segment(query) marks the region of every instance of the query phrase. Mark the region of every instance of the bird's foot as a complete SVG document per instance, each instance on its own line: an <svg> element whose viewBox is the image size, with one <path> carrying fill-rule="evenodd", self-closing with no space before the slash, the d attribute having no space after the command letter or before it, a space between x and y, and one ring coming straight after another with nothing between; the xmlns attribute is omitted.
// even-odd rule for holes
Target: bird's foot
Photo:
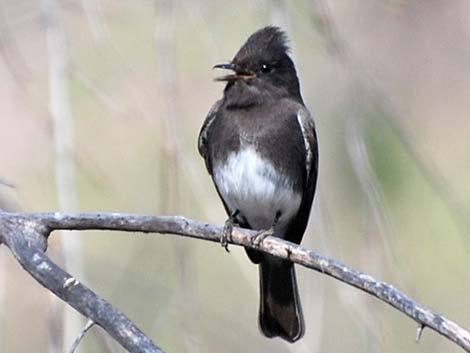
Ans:
<svg viewBox="0 0 470 353"><path fill-rule="evenodd" d="M272 236L274 233L274 226L272 226L272 227L266 230L261 231L254 235L251 240L252 245L256 246L254 247L259 247L264 240L267 236Z"/></svg>
<svg viewBox="0 0 470 353"><path fill-rule="evenodd" d="M233 226L237 224L236 223L235 218L239 212L237 209L236 211L232 212L227 220L226 220L223 231L220 241L221 246L228 252L230 252L228 248L228 245L232 238Z"/></svg>
<svg viewBox="0 0 470 353"><path fill-rule="evenodd" d="M220 241L221 246L228 252L230 252L228 248L228 244L231 239L233 228L234 223L233 222L231 218L230 218L226 220L223 231Z"/></svg>
<svg viewBox="0 0 470 353"><path fill-rule="evenodd" d="M255 247L259 247L264 240L267 236L272 236L274 233L275 226L276 226L281 215L281 213L277 212L274 219L272 226L268 229L267 230L263 230L256 234L252 237L251 242Z"/></svg>

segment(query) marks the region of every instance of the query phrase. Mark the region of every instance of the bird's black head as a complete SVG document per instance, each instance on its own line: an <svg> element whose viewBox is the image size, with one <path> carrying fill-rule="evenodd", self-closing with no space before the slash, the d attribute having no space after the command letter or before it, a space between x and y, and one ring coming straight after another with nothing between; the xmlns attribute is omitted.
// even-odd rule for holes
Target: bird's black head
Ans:
<svg viewBox="0 0 470 353"><path fill-rule="evenodd" d="M268 103L286 97L292 98L302 102L299 84L294 64L288 54L289 50L286 34L277 27L269 26L259 30L250 36L246 42L241 48L230 63L215 65L214 68L231 69L235 73L215 79L219 81L226 81L227 85L224 91L224 98L228 107L241 108Z"/></svg>

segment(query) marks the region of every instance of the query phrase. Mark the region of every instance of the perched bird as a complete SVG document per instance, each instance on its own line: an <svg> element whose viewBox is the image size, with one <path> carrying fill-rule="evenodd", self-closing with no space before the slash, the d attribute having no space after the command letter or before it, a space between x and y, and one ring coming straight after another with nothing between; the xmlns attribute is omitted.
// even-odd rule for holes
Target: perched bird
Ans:
<svg viewBox="0 0 470 353"><path fill-rule="evenodd" d="M217 68L232 70L234 72L215 80L226 82L223 98L216 102L207 115L199 135L198 147L229 217L229 224L233 222L245 228L257 230L271 230L271 235L299 244L306 228L315 191L318 171L318 152L316 132L313 120L302 99L296 69L290 57L286 34L277 27L267 26L251 35L235 56L231 62L213 66ZM260 277L260 295L259 326L266 337L280 337L292 343L301 338L304 332L304 323L293 264L289 262L255 250L246 248L247 253L252 262L259 265Z"/></svg>

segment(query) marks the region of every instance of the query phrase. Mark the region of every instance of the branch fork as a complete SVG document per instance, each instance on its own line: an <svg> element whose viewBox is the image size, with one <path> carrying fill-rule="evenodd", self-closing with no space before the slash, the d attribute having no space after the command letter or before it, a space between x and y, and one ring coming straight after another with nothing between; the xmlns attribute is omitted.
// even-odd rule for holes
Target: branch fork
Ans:
<svg viewBox="0 0 470 353"><path fill-rule="evenodd" d="M4 243L12 252L20 264L41 284L109 333L114 339L131 353L159 353L163 351L158 347L124 315L49 259L44 253L47 246L47 238L51 231L60 229L75 230L104 230L172 234L216 242L220 242L223 231L222 227L178 216L154 216L112 213L88 213L82 214L60 213L8 213L0 211L0 244ZM425 327L435 331L458 345L466 351L470 353L470 332L457 324L418 302L389 284L375 279L369 275L358 271L339 262L297 245L269 235L258 244L253 244L253 239L259 232L233 227L230 243L256 249L287 260L322 273L361 290L392 306L418 323L417 341Z"/></svg>

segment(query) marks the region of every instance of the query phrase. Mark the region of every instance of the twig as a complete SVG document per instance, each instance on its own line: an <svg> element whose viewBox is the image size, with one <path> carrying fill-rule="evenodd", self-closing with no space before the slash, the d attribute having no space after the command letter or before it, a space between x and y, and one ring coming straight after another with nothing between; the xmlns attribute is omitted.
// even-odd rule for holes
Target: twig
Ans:
<svg viewBox="0 0 470 353"><path fill-rule="evenodd" d="M73 343L69 351L69 353L75 353L75 352L83 338L89 329L94 325L94 321L90 319L86 322L86 323L82 330L79 333L77 337Z"/></svg>
<svg viewBox="0 0 470 353"><path fill-rule="evenodd" d="M40 215L15 214L0 212L0 241L7 245L23 268L42 285L85 316L92 320L114 338L119 344L132 353L162 353L163 351L159 348L123 314L105 300L81 283L74 277L59 267L44 254L46 247L46 237L53 228L48 227L48 224L43 222Z"/></svg>
<svg viewBox="0 0 470 353"><path fill-rule="evenodd" d="M185 218L180 216L153 216L111 213L72 214L68 213L14 213L0 212L0 239L8 246L25 269L44 286L101 326L122 345L131 352L161 352L155 345L122 314L90 290L77 281L70 282L72 277L56 265L42 253L41 248L45 249L45 239L41 240L40 233L47 235L52 231L60 229L79 230L109 230L150 233L166 233L219 242L223 227ZM387 303L422 325L430 328L470 352L470 332L455 323L414 300L391 285L356 270L337 261L278 238L268 237L257 247L253 245L252 238L257 232L234 227L231 243L260 250L280 258L286 259L325 274L357 288ZM127 329L117 328L117 323L124 325ZM146 344L147 350L141 349L141 344ZM129 341L129 334L134 338ZM38 244L31 246L31 242Z"/></svg>
<svg viewBox="0 0 470 353"><path fill-rule="evenodd" d="M418 327L416 335L416 342L418 343L421 338L423 332L425 327L426 326L422 324L421 323Z"/></svg>
<svg viewBox="0 0 470 353"><path fill-rule="evenodd" d="M67 46L67 36L61 13L61 2L57 0L42 0L42 14L44 18L45 34L48 56L48 81L50 117L53 123L54 161L55 183L59 208L63 211L74 211L78 209L78 197L76 187L76 171L74 158L75 150L75 140L74 121L68 85L69 77L69 54ZM64 237L59 250L67 268L74 267L80 277L83 273L82 246L80 237ZM62 317L54 320L61 320L58 323L62 333L61 337L57 335L58 341L56 345L61 347L61 351L66 351L69 343L83 324L81 318L71 311L62 309Z"/></svg>

